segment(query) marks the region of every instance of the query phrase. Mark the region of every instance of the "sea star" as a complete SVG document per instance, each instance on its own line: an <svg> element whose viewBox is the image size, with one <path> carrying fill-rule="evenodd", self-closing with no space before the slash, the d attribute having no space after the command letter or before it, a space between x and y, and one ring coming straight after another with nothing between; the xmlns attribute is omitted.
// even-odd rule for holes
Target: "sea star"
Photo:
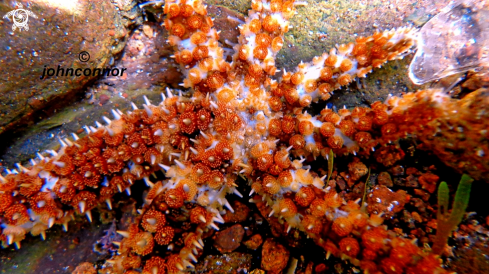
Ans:
<svg viewBox="0 0 489 274"><path fill-rule="evenodd" d="M118 232L125 237L119 244L118 254L108 261L106 272L111 273L140 273L135 270L142 268L144 273L179 273L192 269L202 252L206 231L219 228L217 223L224 223L222 212L234 211L228 200L229 195L243 196L237 189L248 180L251 185L252 202L260 204L267 214L284 220L283 234L295 229L306 233L330 255L340 256L368 272L401 273L445 273L436 256L420 249L415 243L393 235L383 225L383 214L368 214L359 201L348 201L334 188L325 184L326 176L320 177L311 168L317 158L352 154L367 157L376 149L381 149L380 156L392 154L386 145L409 135L415 135L436 153L442 154L454 146L475 147L469 140L463 144L440 141L450 128L464 121L468 133L486 139L487 111L474 114L473 107L478 98L485 98L483 92L476 92L459 101L454 100L440 90L426 90L387 99L385 103L377 102L370 108L341 109L337 113L327 108L314 118L303 110L313 102L329 99L332 92L390 60L396 59L411 49L415 42L416 29L410 27L376 33L370 37L358 37L354 43L340 46L306 64L301 63L294 73L285 72L279 82L271 78L276 73L275 56L283 45L283 35L289 28L287 20L295 13L294 1L254 1L245 23L239 27L241 33L231 62L226 61L223 50L217 42L219 36L201 1L166 1L164 9L166 15L165 26L170 33L169 42L176 47L174 58L181 66L185 79L182 85L192 91L188 97L167 89L160 104L155 105L146 98L142 108L132 104L133 110L125 114L117 110L112 110L113 120L103 117L107 125L96 123L97 128L85 126L86 137L60 140L61 148L42 156L29 167L18 166L18 170L0 178L0 214L3 229L0 238L4 246L15 244L19 246L26 233L45 236L45 230L56 224L61 224L66 228L74 213L84 214L91 220L91 210L104 201L110 210L114 193L125 191L130 195L132 185L144 180L149 189L140 212L141 217L125 231ZM462 158L477 166L472 172L477 178L487 174L488 167L478 158L487 155L483 146L481 152L470 151L456 157L447 153L442 155L449 161ZM175 219L168 217L183 208L190 210L187 217L192 226L182 234L183 241L175 243L174 236L182 231ZM394 213L402 209L406 198L402 194L386 207ZM364 176L368 171L355 160L352 164L353 175ZM162 169L167 179L153 182L150 176ZM156 255L161 246L169 246L172 253L164 256Z"/></svg>

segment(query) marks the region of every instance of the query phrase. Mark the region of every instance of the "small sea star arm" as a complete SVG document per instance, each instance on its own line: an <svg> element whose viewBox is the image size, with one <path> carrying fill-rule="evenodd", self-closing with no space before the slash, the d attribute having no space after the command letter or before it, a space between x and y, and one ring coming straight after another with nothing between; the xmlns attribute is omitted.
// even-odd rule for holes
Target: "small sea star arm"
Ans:
<svg viewBox="0 0 489 274"><path fill-rule="evenodd" d="M201 0L183 1L178 0L176 1L167 1L164 7L164 13L168 15L165 24L165 28L171 33L167 41L177 49L174 56L177 63L181 65L183 75L185 76L183 87L191 88L205 92L213 91L223 85L227 73L230 69L230 64L225 61L223 57L223 49L218 45L219 34L213 27L213 20L207 15L207 11Z"/></svg>
<svg viewBox="0 0 489 274"><path fill-rule="evenodd" d="M283 46L284 40L284 35L289 29L289 24L288 20L295 12L294 1L275 1L258 0L252 2L252 9L242 25L239 26L240 34L238 40L238 44L234 45L235 54L233 56L232 70L228 78L228 83L221 89L217 89L215 95L216 100L223 103L230 103L238 107L238 109L243 111L248 110L251 114L263 112L265 115L270 116L272 110L269 105L270 97L270 89L276 88L277 82L272 79L277 70L275 60L277 54Z"/></svg>
<svg viewBox="0 0 489 274"><path fill-rule="evenodd" d="M404 27L398 29L375 33L369 37L360 37L354 42L331 49L329 53L325 53L321 56L314 57L311 63L300 63L294 74L289 72L284 74L278 86L282 90L286 103L293 106L304 107L309 106L311 102L319 100L329 100L333 91L347 85L355 79L364 77L375 68L378 68L388 61L401 58L412 49L415 44L417 30L411 27Z"/></svg>

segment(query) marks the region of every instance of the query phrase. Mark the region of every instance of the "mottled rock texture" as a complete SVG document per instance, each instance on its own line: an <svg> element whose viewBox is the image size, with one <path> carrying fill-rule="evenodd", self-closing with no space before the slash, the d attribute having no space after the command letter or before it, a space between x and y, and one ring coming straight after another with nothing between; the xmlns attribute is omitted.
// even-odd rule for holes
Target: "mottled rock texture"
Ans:
<svg viewBox="0 0 489 274"><path fill-rule="evenodd" d="M79 91L92 82L97 76L54 76L41 79L44 67L79 68L104 68L114 64L114 55L118 54L124 47L128 31L127 27L136 20L138 11L135 1L117 1L115 5L108 0L96 1L85 0L68 1L39 0L41 1L16 1L23 5L24 9L32 12L37 18L30 16L28 22L29 30L12 29L13 22L12 17L8 19L2 17L19 6L12 6L12 1L1 1L0 6L0 80L0 135L4 135L44 118L59 108L74 100ZM90 55L90 60L86 62L79 61L79 53L86 50Z"/></svg>

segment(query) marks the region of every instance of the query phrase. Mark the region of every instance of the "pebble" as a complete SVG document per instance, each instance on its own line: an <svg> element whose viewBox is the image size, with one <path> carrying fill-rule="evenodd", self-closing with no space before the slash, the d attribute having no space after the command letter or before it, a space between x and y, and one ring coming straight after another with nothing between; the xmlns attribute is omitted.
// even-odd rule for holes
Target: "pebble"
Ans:
<svg viewBox="0 0 489 274"><path fill-rule="evenodd" d="M280 273L287 265L289 259L290 253L284 246L276 242L272 238L268 238L263 245L262 252L262 256L261 267L268 273Z"/></svg>
<svg viewBox="0 0 489 274"><path fill-rule="evenodd" d="M224 253L231 252L239 247L243 238L245 232L244 228L239 224L237 224L218 233L214 236L214 246L219 252Z"/></svg>
<svg viewBox="0 0 489 274"><path fill-rule="evenodd" d="M227 211L223 216L225 223L237 223L245 221L248 218L250 210L246 205L238 201L234 201L232 205L233 209L234 209L234 213Z"/></svg>
<svg viewBox="0 0 489 274"><path fill-rule="evenodd" d="M102 94L101 96L100 94L99 100L101 105L103 105L107 103L109 101L110 97L108 95Z"/></svg>
<svg viewBox="0 0 489 274"><path fill-rule="evenodd" d="M263 240L260 234L255 234L248 240L242 243L246 246L246 247L252 250L257 250L259 247L263 242Z"/></svg>

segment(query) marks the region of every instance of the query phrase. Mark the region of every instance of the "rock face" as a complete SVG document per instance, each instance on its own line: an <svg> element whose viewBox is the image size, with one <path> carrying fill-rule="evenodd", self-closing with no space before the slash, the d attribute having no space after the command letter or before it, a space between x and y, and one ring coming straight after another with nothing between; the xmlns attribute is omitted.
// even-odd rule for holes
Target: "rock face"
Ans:
<svg viewBox="0 0 489 274"><path fill-rule="evenodd" d="M67 1L39 0L41 1L16 1L22 5L24 10L32 12L37 18L32 15L27 18L28 30L17 28L13 31L14 22L11 15L8 19L3 18L7 13L21 7L8 5L11 1L0 3L0 13L2 20L0 26L0 135L13 131L24 125L29 124L43 118L60 106L64 106L88 83L96 78L93 73L89 76L55 76L41 78L45 68L76 68L105 68L113 64L115 55L123 49L128 31L126 27L133 22L138 9L134 1L116 1L115 5L108 0L99 1L81 0L75 2ZM87 62L82 62L79 56L82 51L89 52L90 58Z"/></svg>

